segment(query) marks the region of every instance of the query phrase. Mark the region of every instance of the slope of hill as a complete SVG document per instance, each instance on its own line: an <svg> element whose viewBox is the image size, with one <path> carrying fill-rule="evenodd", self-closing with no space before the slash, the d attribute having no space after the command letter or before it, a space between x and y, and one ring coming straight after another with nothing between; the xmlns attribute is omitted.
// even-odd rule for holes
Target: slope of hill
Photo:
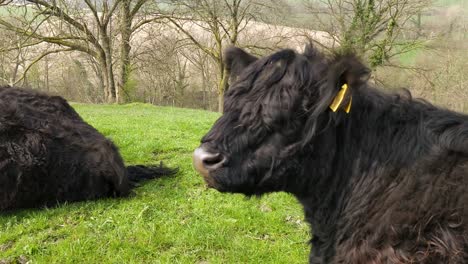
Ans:
<svg viewBox="0 0 468 264"><path fill-rule="evenodd" d="M123 199L111 199L70 204L42 210L26 210L5 215L0 214L0 263L92 263L306 263L308 256L308 226L302 221L303 217L299 204L290 196L285 194L268 195L260 199L246 199L240 195L222 194L206 187L201 177L193 171L191 159L193 149L197 147L201 137L218 117L217 113L204 111L152 106L143 104L117 105L79 105L73 106L87 121L107 136L113 139L120 148L126 163L153 163L162 160L169 166L178 166L180 171L176 176L147 182L137 189L134 197Z"/></svg>

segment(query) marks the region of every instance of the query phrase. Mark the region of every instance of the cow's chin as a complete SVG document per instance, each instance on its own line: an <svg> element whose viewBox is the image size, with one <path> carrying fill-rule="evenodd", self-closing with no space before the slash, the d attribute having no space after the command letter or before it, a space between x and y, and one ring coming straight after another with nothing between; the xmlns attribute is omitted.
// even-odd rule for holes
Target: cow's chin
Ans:
<svg viewBox="0 0 468 264"><path fill-rule="evenodd" d="M238 193L243 194L247 196L260 196L267 193L278 191L268 187L269 186L260 185L251 179L255 178L254 175L245 176L243 177L239 174L239 170L232 169L232 168L225 167L220 169L210 172L209 176L204 177L205 182L207 187L215 189L220 192L225 193Z"/></svg>
<svg viewBox="0 0 468 264"><path fill-rule="evenodd" d="M203 175L203 178L205 182L207 187L210 188L215 189L221 192L229 192L229 186L223 181L221 179L225 178L225 174L227 173L227 169L223 168L222 169L218 169L210 172L209 173L208 175Z"/></svg>

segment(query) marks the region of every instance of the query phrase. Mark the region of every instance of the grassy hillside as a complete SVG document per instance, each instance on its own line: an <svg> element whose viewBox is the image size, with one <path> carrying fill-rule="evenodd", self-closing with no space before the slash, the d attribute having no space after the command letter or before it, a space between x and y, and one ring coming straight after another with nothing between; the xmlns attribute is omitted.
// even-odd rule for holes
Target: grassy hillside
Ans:
<svg viewBox="0 0 468 264"><path fill-rule="evenodd" d="M437 5L447 6L454 5L458 5L462 6L466 8L468 7L468 2L465 0L436 0L435 3Z"/></svg>
<svg viewBox="0 0 468 264"><path fill-rule="evenodd" d="M308 256L308 227L303 221L302 211L297 203L291 196L284 194L269 195L259 199L247 199L241 195L222 194L206 188L200 176L195 173L191 164L191 152L198 144L200 138L217 118L218 114L204 111L156 107L140 104L118 106L74 105L76 109L87 121L113 140L120 148L125 160L130 164L141 163L154 163L162 160L171 166L178 166L181 170L176 176L147 182L136 190L136 197L121 199L110 199L61 205L56 208L18 211L7 215L0 215L0 263L91 263L306 263Z"/></svg>

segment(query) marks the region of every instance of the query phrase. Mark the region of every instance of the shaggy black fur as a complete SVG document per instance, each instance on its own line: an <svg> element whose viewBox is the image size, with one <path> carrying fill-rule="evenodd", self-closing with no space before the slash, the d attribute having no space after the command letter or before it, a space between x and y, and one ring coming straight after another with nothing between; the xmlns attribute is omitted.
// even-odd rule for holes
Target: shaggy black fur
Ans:
<svg viewBox="0 0 468 264"><path fill-rule="evenodd" d="M149 167L139 166L131 166L126 169L116 146L83 120L63 98L56 96L49 96L32 91L8 87L0 87L0 211L23 208L53 205L58 202L86 200L112 196L125 196L129 194L134 182L144 179L155 178L173 173L176 171L160 166Z"/></svg>
<svg viewBox="0 0 468 264"><path fill-rule="evenodd" d="M312 249L309 263L428 263L468 263L468 116L436 107L425 101L411 98L409 94L388 94L376 89L367 82L369 70L352 55L344 55L327 58L309 46L303 55L290 50L284 50L252 62L251 56L236 48L226 49L225 56L228 67L242 66L231 71L237 75L225 96L225 112L203 138L201 147L206 153L217 154L215 162L223 163L213 167L214 161L204 162L209 173L204 176L208 184L222 192L239 192L248 195L260 195L267 192L284 191L294 194L304 207L306 218L313 230ZM342 110L330 111L329 106L344 83L349 85L350 93L344 100L346 104L352 99L351 113L347 114Z"/></svg>

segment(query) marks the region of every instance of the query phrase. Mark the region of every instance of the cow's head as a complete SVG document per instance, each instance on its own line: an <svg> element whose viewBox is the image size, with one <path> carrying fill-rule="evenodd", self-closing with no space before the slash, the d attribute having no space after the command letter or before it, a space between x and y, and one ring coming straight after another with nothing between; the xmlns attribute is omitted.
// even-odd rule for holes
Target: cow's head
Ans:
<svg viewBox="0 0 468 264"><path fill-rule="evenodd" d="M226 50L224 54L224 61L230 73L231 85L225 95L224 112L211 129L201 140L201 145L194 153L194 166L204 177L209 186L225 192L239 192L249 195L255 195L275 191L288 191L288 186L296 186L301 183L304 172L304 162L308 162L304 153L311 151L311 145L318 135L329 127L337 124L346 117L352 102L352 96L363 82L362 77L367 75L368 71L358 60L351 56L337 56L329 60L309 45L301 55L292 50L286 49L262 58L257 58L238 48L233 47Z"/></svg>

